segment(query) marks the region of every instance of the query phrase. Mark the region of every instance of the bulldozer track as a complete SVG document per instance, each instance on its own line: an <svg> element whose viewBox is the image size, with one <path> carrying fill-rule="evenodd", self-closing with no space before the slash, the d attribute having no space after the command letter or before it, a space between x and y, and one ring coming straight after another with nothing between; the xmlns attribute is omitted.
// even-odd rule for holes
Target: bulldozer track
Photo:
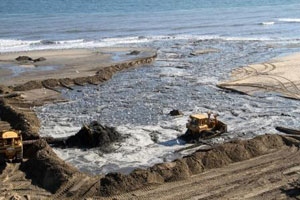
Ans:
<svg viewBox="0 0 300 200"><path fill-rule="evenodd" d="M239 72L234 76L238 76L238 74L243 74L243 76L234 80L230 81L226 83L220 84L220 86L241 86L248 87L259 88L272 91L277 91L287 95L287 97L295 98L299 98L300 94L300 90L298 86L291 80L285 77L278 75L273 74L269 74L269 72L273 71L276 69L276 65L272 63L263 63L264 68L260 71L253 67L249 66L244 67L234 71ZM276 82L280 88L278 88L275 84L274 86L262 84L255 83L239 83L237 82L256 76L258 77L261 76L277 81ZM250 91L253 92L257 90L255 89ZM242 70L243 72L240 71Z"/></svg>
<svg viewBox="0 0 300 200"><path fill-rule="evenodd" d="M81 195L80 196L81 200L82 199L94 196L96 194L91 190L96 187L97 187L98 182L99 184L99 180L97 177L97 180L92 183L90 187L89 187L87 191L86 191Z"/></svg>
<svg viewBox="0 0 300 200"><path fill-rule="evenodd" d="M2 172L0 176L0 200L2 196L3 196L15 193L21 196L29 196L33 199L49 199L50 195L52 194L43 189L33 185L31 180L26 178L26 174L22 171L20 169L21 163L6 163L6 165Z"/></svg>
<svg viewBox="0 0 300 200"><path fill-rule="evenodd" d="M60 187L60 189L50 198L55 200L57 199L66 198L68 194L68 193L72 193L73 198L67 198L70 199L78 199L78 195L81 199L94 195L93 191L92 193L92 188L96 186L96 185L99 181L98 178L96 182L94 181L86 191L82 192L82 190L80 190L81 187L86 184L90 184L90 177L85 175L81 175L76 174L71 178L72 179ZM79 192L83 193L84 194L79 194Z"/></svg>
<svg viewBox="0 0 300 200"><path fill-rule="evenodd" d="M287 78L282 76L276 75L267 75L269 76L278 77L288 81L292 86L296 91L297 89L297 93L300 94L300 90L296 84L294 82Z"/></svg>
<svg viewBox="0 0 300 200"><path fill-rule="evenodd" d="M300 164L299 152L298 148L294 147L277 151L245 161L235 163L223 168L209 170L201 174L192 176L192 177L186 180L176 182L172 182L135 191L121 195L117 195L112 197L108 197L96 198L109 200L116 199L179 199L268 199L272 198L279 199L283 197L280 189L288 183L296 179L300 171L299 162Z"/></svg>
<svg viewBox="0 0 300 200"><path fill-rule="evenodd" d="M267 72L263 71L263 73L268 73L276 69L276 65L271 63L263 63L263 65L267 66L270 65L272 68L268 71ZM268 64L268 65L267 65L267 64Z"/></svg>
<svg viewBox="0 0 300 200"><path fill-rule="evenodd" d="M72 180L67 182L67 183L62 186L62 187L50 198L54 200L55 199L59 199L65 195L72 186L74 186L75 182L75 180L73 177Z"/></svg>

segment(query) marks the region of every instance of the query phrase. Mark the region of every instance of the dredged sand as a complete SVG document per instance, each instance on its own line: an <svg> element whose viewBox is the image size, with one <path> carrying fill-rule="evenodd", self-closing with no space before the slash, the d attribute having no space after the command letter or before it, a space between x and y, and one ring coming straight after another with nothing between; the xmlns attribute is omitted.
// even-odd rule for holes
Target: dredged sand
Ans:
<svg viewBox="0 0 300 200"><path fill-rule="evenodd" d="M279 93L281 95L289 98L300 99L300 53L278 58L272 60L268 62L258 64L254 64L244 67L233 70L231 76L231 80L218 84L219 87L236 91L252 95L267 92Z"/></svg>

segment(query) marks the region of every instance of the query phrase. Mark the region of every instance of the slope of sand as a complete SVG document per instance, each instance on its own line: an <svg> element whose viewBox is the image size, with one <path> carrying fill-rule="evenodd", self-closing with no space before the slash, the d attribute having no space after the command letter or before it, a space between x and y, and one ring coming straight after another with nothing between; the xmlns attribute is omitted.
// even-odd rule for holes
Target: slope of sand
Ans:
<svg viewBox="0 0 300 200"><path fill-rule="evenodd" d="M261 199L265 200L274 199L297 199L300 195L300 191L293 185L299 177L300 167L300 160L299 141L293 138L276 135L263 135L247 141L234 141L218 145L207 151L198 151L189 156L167 163L158 164L148 169L139 169L127 175L112 173L105 176L92 176L82 173L58 158L49 145L45 141L39 140L29 147L26 154L31 156L21 164L10 163L0 167L0 184L5 187L1 188L0 199L8 199L13 195L17 195L24 199L105 199L109 200L118 199L189 199Z"/></svg>
<svg viewBox="0 0 300 200"><path fill-rule="evenodd" d="M300 53L280 58L275 59L268 62L259 64L255 64L240 68L235 69L232 73L231 80L218 84L219 87L236 91L252 95L257 93L270 92L280 93L281 95L289 98L300 99Z"/></svg>
<svg viewBox="0 0 300 200"><path fill-rule="evenodd" d="M265 155L248 160L232 164L222 168L208 170L204 173L192 176L191 178L181 181L166 183L162 185L148 187L132 192L107 198L98 198L101 199L116 199L120 200L127 199L147 199L151 200L192 199L202 200L217 199L249 199L258 200L281 199L296 199L296 196L300 196L300 192L288 184L298 179L300 168L300 153L297 148L293 148L287 148Z"/></svg>

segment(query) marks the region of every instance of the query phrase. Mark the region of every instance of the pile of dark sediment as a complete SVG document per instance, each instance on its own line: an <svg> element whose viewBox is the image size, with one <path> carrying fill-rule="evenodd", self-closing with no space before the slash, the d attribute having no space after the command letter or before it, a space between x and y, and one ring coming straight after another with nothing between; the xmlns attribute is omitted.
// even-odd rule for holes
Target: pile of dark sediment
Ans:
<svg viewBox="0 0 300 200"><path fill-rule="evenodd" d="M115 142L120 141L124 138L123 137L120 133L116 131L114 127L104 126L97 122L98 121L93 121L88 125L84 125L78 133L66 139L65 144L68 147L90 148L98 147L103 148L110 146L110 145Z"/></svg>
<svg viewBox="0 0 300 200"><path fill-rule="evenodd" d="M263 136L259 136L253 139L244 141L238 140L215 146L213 149L204 152L199 150L192 154L173 161L173 162L157 164L147 169L138 169L127 175L125 175L118 173L110 173L100 180L100 186L98 190L100 196L108 196L115 195L135 190L150 185L157 184L161 184L165 182L169 182L186 179L193 175L201 173L206 170L210 169L223 167L232 163L250 159L270 152L273 150L277 150L289 146L298 145L298 141L294 139L278 135L265 135Z"/></svg>
<svg viewBox="0 0 300 200"><path fill-rule="evenodd" d="M61 160L53 151L51 147L49 146L45 140L38 140L29 146L28 145L23 155L29 158L27 161L23 162L21 166L21 170L24 171L29 178L32 179L33 183L38 185L43 188L44 188L53 193L54 193L59 189L61 185L68 181L69 181L70 177L75 173L79 173L77 169Z"/></svg>
<svg viewBox="0 0 300 200"><path fill-rule="evenodd" d="M184 114L179 110L175 109L169 112L170 117L171 116L179 116Z"/></svg>
<svg viewBox="0 0 300 200"><path fill-rule="evenodd" d="M19 62L37 62L44 61L47 59L43 57L40 57L36 59L34 59L28 56L18 56L15 60Z"/></svg>

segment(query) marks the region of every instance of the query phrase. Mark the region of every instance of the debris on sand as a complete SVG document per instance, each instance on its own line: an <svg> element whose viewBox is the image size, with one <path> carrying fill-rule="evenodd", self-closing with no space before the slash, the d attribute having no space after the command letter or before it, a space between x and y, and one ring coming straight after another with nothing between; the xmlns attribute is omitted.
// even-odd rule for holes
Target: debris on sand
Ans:
<svg viewBox="0 0 300 200"><path fill-rule="evenodd" d="M92 121L89 125L84 125L78 133L73 136L70 136L66 141L66 146L69 147L91 148L96 147L107 147L114 142L120 141L123 138L120 133L116 131L114 127L110 127L101 125L101 124L96 121Z"/></svg>
<svg viewBox="0 0 300 200"><path fill-rule="evenodd" d="M34 59L28 56L18 56L15 60L19 62L37 62L44 61L47 59L43 57L40 57L36 59Z"/></svg>
<svg viewBox="0 0 300 200"><path fill-rule="evenodd" d="M140 54L140 51L134 50L129 53L127 54L130 55L136 55Z"/></svg>
<svg viewBox="0 0 300 200"><path fill-rule="evenodd" d="M169 114L169 115L174 116L184 115L182 114L184 113L179 110L173 109L175 110L170 111Z"/></svg>
<svg viewBox="0 0 300 200"><path fill-rule="evenodd" d="M27 56L18 56L15 60L20 62L27 61L33 61L33 59L31 57Z"/></svg>
<svg viewBox="0 0 300 200"><path fill-rule="evenodd" d="M38 62L45 61L47 59L43 57L39 57L39 58L33 60L34 62Z"/></svg>

